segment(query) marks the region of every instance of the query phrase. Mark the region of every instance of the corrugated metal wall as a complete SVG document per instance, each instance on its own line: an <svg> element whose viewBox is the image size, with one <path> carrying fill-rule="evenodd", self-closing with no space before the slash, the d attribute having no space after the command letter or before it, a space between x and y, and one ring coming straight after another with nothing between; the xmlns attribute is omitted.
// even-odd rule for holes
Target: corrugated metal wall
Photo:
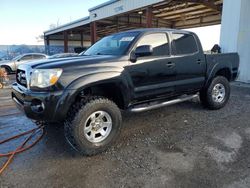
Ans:
<svg viewBox="0 0 250 188"><path fill-rule="evenodd" d="M249 22L250 14L250 0L224 0L221 30L221 38L220 42L223 52L238 52L240 56L240 74L238 80L243 82L250 83L250 20Z"/></svg>
<svg viewBox="0 0 250 188"><path fill-rule="evenodd" d="M105 18L119 14L133 10L147 6L153 4L164 1L165 0L120 0L111 4L97 9L92 11L90 11L90 21L93 21Z"/></svg>

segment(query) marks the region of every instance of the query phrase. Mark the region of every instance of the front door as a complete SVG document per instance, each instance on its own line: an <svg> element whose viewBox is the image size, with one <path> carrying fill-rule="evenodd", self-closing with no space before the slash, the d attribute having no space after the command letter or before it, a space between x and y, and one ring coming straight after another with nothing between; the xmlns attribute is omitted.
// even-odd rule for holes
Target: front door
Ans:
<svg viewBox="0 0 250 188"><path fill-rule="evenodd" d="M172 94L175 90L175 85L171 82L175 80L176 72L175 66L172 62L170 55L170 46L168 37L167 33L153 33L151 34L147 34L143 36L139 41L136 46L137 47L145 45L150 45L153 47L153 51L152 55L143 57L138 57L136 62L130 64L127 68L133 83L134 94L135 94L134 98L136 99L148 97L152 98L152 96L158 97L159 96L166 96Z"/></svg>
<svg viewBox="0 0 250 188"><path fill-rule="evenodd" d="M32 60L33 58L32 54L27 54L29 55L25 55L20 58L21 59L16 60L15 64L16 68L17 71L18 66L22 64Z"/></svg>

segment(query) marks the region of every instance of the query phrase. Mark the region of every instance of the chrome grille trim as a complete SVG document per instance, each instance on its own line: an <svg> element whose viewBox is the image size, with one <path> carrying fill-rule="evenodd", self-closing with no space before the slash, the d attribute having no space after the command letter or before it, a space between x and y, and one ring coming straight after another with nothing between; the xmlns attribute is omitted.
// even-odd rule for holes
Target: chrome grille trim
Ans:
<svg viewBox="0 0 250 188"><path fill-rule="evenodd" d="M25 71L26 82L27 88L25 89L30 89L30 82L31 78L32 68L28 65L23 64L25 65L21 65L17 68L20 69L18 70Z"/></svg>

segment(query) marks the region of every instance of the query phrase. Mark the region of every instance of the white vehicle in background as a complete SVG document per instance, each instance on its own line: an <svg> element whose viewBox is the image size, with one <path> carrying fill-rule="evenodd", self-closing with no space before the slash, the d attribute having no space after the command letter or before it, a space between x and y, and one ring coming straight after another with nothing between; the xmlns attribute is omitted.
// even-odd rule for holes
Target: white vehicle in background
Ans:
<svg viewBox="0 0 250 188"><path fill-rule="evenodd" d="M6 70L8 74L15 72L16 72L18 66L29 61L37 60L41 59L45 59L49 57L48 56L44 54L40 53L26 53L28 54L23 54L16 57L11 60L1 61L0 63L0 67L5 68L5 70Z"/></svg>
<svg viewBox="0 0 250 188"><path fill-rule="evenodd" d="M52 59L63 58L72 57L76 57L80 55L76 53L57 53L59 54L55 54L48 57L48 59Z"/></svg>

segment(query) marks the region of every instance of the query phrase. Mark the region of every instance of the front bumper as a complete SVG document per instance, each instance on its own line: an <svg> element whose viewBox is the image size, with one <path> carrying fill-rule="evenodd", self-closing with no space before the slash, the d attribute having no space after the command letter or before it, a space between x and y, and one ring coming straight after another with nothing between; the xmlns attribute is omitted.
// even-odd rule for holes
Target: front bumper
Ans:
<svg viewBox="0 0 250 188"><path fill-rule="evenodd" d="M58 114L58 109L60 105L60 100L63 94L63 91L49 92L35 92L28 90L25 88L16 83L15 82L12 86L12 98L18 108L25 113L26 116L31 119L50 122L59 121L65 118L60 111Z"/></svg>

